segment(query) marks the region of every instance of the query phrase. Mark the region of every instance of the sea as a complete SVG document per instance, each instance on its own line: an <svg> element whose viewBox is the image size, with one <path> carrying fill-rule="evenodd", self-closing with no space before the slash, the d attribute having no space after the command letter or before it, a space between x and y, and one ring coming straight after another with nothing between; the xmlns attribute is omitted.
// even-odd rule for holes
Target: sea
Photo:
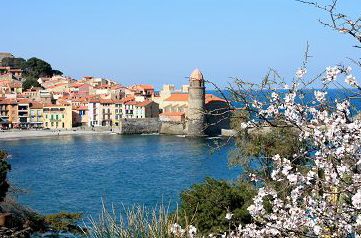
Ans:
<svg viewBox="0 0 361 238"><path fill-rule="evenodd" d="M232 180L237 179L241 172L240 168L228 166L228 156L234 147L234 142L219 138L188 138L175 136L155 135L102 135L65 136L42 138L5 140L0 142L0 150L8 151L11 168L8 179L17 192L13 194L19 202L43 214L50 214L62 211L83 213L83 217L96 216L101 212L102 202L120 208L139 204L151 208L161 204L174 209L179 202L181 192L196 183L202 182L207 176L219 179Z"/></svg>

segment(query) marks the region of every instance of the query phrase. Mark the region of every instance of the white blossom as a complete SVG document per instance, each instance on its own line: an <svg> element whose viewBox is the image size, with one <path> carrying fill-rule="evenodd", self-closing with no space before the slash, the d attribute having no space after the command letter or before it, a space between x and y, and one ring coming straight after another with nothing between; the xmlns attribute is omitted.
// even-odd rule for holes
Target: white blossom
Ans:
<svg viewBox="0 0 361 238"><path fill-rule="evenodd" d="M303 67L304 68L299 68L296 72L296 77L299 79L303 78L306 73L307 73L307 69Z"/></svg>
<svg viewBox="0 0 361 238"><path fill-rule="evenodd" d="M327 92L317 91L314 92L315 97L318 102L323 102L325 101L325 97L327 94Z"/></svg>
<svg viewBox="0 0 361 238"><path fill-rule="evenodd" d="M341 70L336 66L334 67L327 67L326 70L326 76L324 80L325 83L328 83L336 80L337 76L341 73Z"/></svg>
<svg viewBox="0 0 361 238"><path fill-rule="evenodd" d="M233 216L233 214L229 212L227 212L225 217L227 220L231 220Z"/></svg>
<svg viewBox="0 0 361 238"><path fill-rule="evenodd" d="M356 78L355 77L351 75L347 75L345 79L345 82L349 85L353 87L357 87L358 85L356 81Z"/></svg>

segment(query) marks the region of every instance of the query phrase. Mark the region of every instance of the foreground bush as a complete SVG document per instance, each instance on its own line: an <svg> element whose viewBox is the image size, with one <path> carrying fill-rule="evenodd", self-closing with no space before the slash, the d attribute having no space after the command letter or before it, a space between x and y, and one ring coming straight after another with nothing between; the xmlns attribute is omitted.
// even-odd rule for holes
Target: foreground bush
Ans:
<svg viewBox="0 0 361 238"><path fill-rule="evenodd" d="M181 206L179 210L179 219L182 224L191 224L195 226L201 234L219 233L229 229L229 222L225 218L227 211L232 211L233 215L233 220L237 225L242 224L247 224L251 222L251 217L246 208L251 204L253 196L256 194L254 188L249 183L239 182L233 184L222 180L216 180L211 178L207 178L203 183L193 185L190 189L186 190L181 193Z"/></svg>

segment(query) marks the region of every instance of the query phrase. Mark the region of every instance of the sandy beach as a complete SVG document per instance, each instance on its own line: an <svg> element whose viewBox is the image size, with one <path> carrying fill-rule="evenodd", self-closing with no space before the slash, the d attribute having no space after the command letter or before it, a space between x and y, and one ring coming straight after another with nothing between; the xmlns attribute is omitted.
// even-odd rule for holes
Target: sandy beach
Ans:
<svg viewBox="0 0 361 238"><path fill-rule="evenodd" d="M73 135L81 135L102 134L109 134L112 132L108 131L102 131L80 130L49 130L12 130L10 131L0 131L0 140L15 139L23 139L43 137L52 137L56 136Z"/></svg>

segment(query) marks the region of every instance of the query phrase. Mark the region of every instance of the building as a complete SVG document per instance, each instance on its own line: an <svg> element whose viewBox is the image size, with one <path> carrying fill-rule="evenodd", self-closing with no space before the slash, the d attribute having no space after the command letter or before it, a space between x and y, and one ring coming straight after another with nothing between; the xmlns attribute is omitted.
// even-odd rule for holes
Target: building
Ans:
<svg viewBox="0 0 361 238"><path fill-rule="evenodd" d="M12 128L14 123L18 122L18 101L17 103L16 99L11 99L5 98L1 100L0 101L0 118L2 123L2 127L8 128Z"/></svg>
<svg viewBox="0 0 361 238"><path fill-rule="evenodd" d="M79 106L73 106L72 111L72 115L73 125L74 127L79 126L88 126L89 122L89 119L88 106L81 105Z"/></svg>
<svg viewBox="0 0 361 238"><path fill-rule="evenodd" d="M89 102L88 106L88 110L89 120L88 125L92 127L103 126L112 126L113 120L112 113L113 111L114 101L110 99L94 99Z"/></svg>
<svg viewBox="0 0 361 238"><path fill-rule="evenodd" d="M30 127L35 128L42 128L43 126L43 104L41 103L36 102L32 102L30 105L30 120L29 118Z"/></svg>
<svg viewBox="0 0 361 238"><path fill-rule="evenodd" d="M192 136L201 136L205 135L205 84L204 80L203 75L199 69L195 69L191 74L189 78L189 82L188 105L188 111L186 116L187 126L187 135Z"/></svg>
<svg viewBox="0 0 361 238"><path fill-rule="evenodd" d="M120 125L120 120L123 118L125 118L125 103L130 101L134 101L134 97L126 97L119 100L114 100L113 115L113 125L118 126Z"/></svg>
<svg viewBox="0 0 361 238"><path fill-rule="evenodd" d="M197 69L192 72L189 78L189 87L183 86L181 91L174 90L174 87L168 86L163 87L163 96L167 95L171 92L168 98L161 100L160 116L160 121L167 123L181 123L185 124L185 131L178 131L179 134L186 134L190 136L217 135L221 134L221 129L229 129L230 108L229 104L226 100L211 94L205 94L205 88L203 74ZM182 92L183 90L188 92Z"/></svg>
<svg viewBox="0 0 361 238"><path fill-rule="evenodd" d="M72 107L67 105L48 105L43 107L43 126L44 128L57 129L71 129L72 127Z"/></svg>
<svg viewBox="0 0 361 238"><path fill-rule="evenodd" d="M25 98L20 98L22 99L17 99L18 103L18 121L16 127L25 128L29 128L30 126L30 100Z"/></svg>
<svg viewBox="0 0 361 238"><path fill-rule="evenodd" d="M40 91L43 89L40 87L32 87L26 90L22 93L25 97L30 99L34 101L40 101Z"/></svg>
<svg viewBox="0 0 361 238"><path fill-rule="evenodd" d="M124 118L155 118L159 117L159 104L149 100L145 100L141 102L133 101L131 101L124 103L125 107L124 108L124 115L123 113Z"/></svg>
<svg viewBox="0 0 361 238"><path fill-rule="evenodd" d="M9 79L5 80L0 80L0 94L21 94L22 92L22 83L19 81L12 79Z"/></svg>
<svg viewBox="0 0 361 238"><path fill-rule="evenodd" d="M135 91L135 95L143 96L144 98L148 98L148 99L153 97L154 95L154 87L151 85L145 84L141 84L139 85L135 85L130 87L131 90Z"/></svg>

